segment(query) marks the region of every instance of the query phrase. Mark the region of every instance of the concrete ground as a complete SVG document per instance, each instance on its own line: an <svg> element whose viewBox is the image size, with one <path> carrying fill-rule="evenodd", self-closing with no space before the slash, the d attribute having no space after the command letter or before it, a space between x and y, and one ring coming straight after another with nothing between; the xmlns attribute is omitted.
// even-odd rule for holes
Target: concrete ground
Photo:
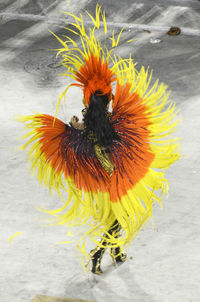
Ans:
<svg viewBox="0 0 200 302"><path fill-rule="evenodd" d="M128 260L120 267L113 267L109 255L105 255L102 265L104 273L101 277L83 271L75 252L76 241L80 238L77 230L72 238L66 227L41 227L43 215L37 211L35 207L44 204L46 208L58 207L60 203L57 196L49 197L48 190L40 186L35 178L31 179L24 153L17 150L20 143L18 139L23 133L23 127L14 120L15 115L32 113L32 110L43 113L54 114L58 96L66 86L66 79L58 75L62 72L62 67L58 67L54 52L48 50L58 47L57 42L48 31L50 29L60 34L64 32L59 22L48 23L44 20L38 21L38 16L47 16L59 20L60 10L64 9L74 13L79 13L86 9L93 13L95 9L96 1L32 0L13 1L8 0L0 2L0 132L1 142L0 147L1 173L0 202L1 206L0 219L1 240L0 257L0 302L28 302L37 295L43 295L94 300L100 302L131 302L200 302L200 229L199 208L200 164L200 48L200 2L196 0L137 1L127 0L122 2L113 0L101 1L106 12L108 21L115 23L143 24L144 28L140 30L125 28L117 53L126 58L130 52L139 65L150 66L154 71L154 79L158 78L167 84L172 91L171 98L177 103L182 120L176 135L182 139L181 153L186 155L166 173L170 182L170 191L162 209L154 207L154 230L150 221L128 250ZM59 117L66 121L73 115L80 111L81 92L74 88L69 92L66 106L61 107ZM175 36L167 35L165 29L175 25L182 29L182 34ZM17 14L32 14L25 20L19 20L17 16L8 17L8 13ZM144 31L145 25L151 26L152 30ZM69 244L55 244L71 239ZM9 238L20 232L9 244ZM128 44L124 43L130 39L134 40Z"/></svg>

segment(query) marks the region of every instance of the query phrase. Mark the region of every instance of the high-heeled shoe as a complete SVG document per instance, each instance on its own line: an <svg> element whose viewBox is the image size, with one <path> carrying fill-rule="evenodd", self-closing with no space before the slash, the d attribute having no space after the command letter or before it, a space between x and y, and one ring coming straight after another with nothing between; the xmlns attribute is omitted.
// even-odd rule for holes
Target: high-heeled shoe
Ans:
<svg viewBox="0 0 200 302"><path fill-rule="evenodd" d="M121 253L120 248L121 247L117 247L115 248L111 248L110 251L110 255L112 259L114 265L117 264L119 264L125 262L127 257L126 253Z"/></svg>
<svg viewBox="0 0 200 302"><path fill-rule="evenodd" d="M97 274L99 275L103 273L102 268L101 270L101 266L100 268L102 258L105 251L105 249L98 246L96 248L90 251L89 255L89 259L88 264L91 260L92 263L91 273L92 271L92 273Z"/></svg>

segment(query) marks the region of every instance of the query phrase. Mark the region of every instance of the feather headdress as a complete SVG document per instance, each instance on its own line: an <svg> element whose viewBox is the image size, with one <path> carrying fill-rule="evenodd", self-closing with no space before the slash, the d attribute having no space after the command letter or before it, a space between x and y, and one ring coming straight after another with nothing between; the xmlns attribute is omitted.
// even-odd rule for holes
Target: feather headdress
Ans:
<svg viewBox="0 0 200 302"><path fill-rule="evenodd" d="M82 87L86 106L90 101L90 96L96 92L94 91L100 91L104 94L112 95L112 84L116 79L115 73L109 67L109 62L112 51L108 51L107 48L102 46L100 42L95 36L95 30L100 29L100 17L102 17L105 35L107 32L107 28L105 14L101 9L99 5L96 6L96 21L88 12L88 14L94 23L94 28L89 28L89 33L86 32L82 16L78 17L70 13L64 12L66 14L73 17L75 22L70 24L76 28L76 31L66 28L80 38L80 43L68 37L66 41L61 40L57 35L53 34L64 47L58 50L57 55L62 55L63 59L62 64L67 68L67 72L63 75L73 78L77 81L68 86L77 86ZM115 41L115 47L117 44Z"/></svg>

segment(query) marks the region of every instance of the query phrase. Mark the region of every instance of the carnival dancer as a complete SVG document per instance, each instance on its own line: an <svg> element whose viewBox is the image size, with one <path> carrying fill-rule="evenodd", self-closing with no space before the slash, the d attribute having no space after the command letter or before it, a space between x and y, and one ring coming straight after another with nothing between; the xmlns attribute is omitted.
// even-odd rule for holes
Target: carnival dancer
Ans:
<svg viewBox="0 0 200 302"><path fill-rule="evenodd" d="M80 123L76 116L72 117L70 123L64 123L55 116L44 114L37 114L20 118L31 131L25 136L30 138L24 146L24 149L32 144L28 153L32 166L33 172L37 171L39 180L48 186L50 190L55 189L64 202L63 208L55 210L43 210L55 216L55 223L73 226L80 225L85 226L84 232L78 244L79 249L91 265L91 272L101 274L101 260L105 250L109 248L114 263L120 263L126 260L124 249L133 239L151 216L154 203L161 203L162 194L168 191L168 184L164 176L166 169L179 158L179 144L176 139L168 136L175 130L177 124L175 104L169 100L169 93L165 84L156 81L153 85L151 81L152 73L143 67L138 71L132 59L123 59L114 55L114 50L118 45L121 33L115 38L114 34L110 38L113 44L109 49L96 38L96 32L103 27L105 35L109 37L104 11L97 5L95 19L88 13L95 26L86 30L82 15L78 16L66 13L74 18L73 27L66 29L66 41L55 35L61 45L57 55L62 56L62 63L66 70L65 76L71 77L75 81L68 86L60 97L56 113L62 99L66 94L69 87L78 86L83 90L83 102L85 106L83 113L83 119ZM87 239L91 240L98 246L88 254L85 248ZM66 197L61 193L67 190ZM74 38L68 36L72 31Z"/></svg>

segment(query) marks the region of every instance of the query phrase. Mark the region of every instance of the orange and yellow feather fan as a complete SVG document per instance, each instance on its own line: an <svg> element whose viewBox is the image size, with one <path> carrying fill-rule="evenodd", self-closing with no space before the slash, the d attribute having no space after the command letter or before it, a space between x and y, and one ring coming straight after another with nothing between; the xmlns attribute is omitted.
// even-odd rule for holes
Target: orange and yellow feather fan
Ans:
<svg viewBox="0 0 200 302"><path fill-rule="evenodd" d="M98 90L106 94L113 94L112 109L110 116L110 121L114 130L118 137L113 142L110 153L114 167L112 175L108 173L102 166L95 154L93 143L84 136L82 130L76 129L54 117L44 114L21 117L20 120L25 123L30 132L25 137L29 139L23 148L30 147L28 154L32 165L32 172L37 171L39 180L49 186L50 190L55 189L61 198L62 188L67 189L67 198L62 208L46 212L54 215L58 224L79 225L89 225L88 229L83 238L89 238L100 245L98 238L103 236L110 246L119 246L123 249L138 233L140 229L152 215L153 203L161 203L162 194L168 191L168 183L164 176L166 169L179 158L179 144L176 139L170 137L177 125L175 104L169 100L169 93L166 86L158 82L151 84L152 73L143 67L138 72L132 59L123 59L113 55L113 49L118 45L120 34L116 40L112 36L113 48L109 50L96 38L95 33L103 26L105 35L108 35L105 14L98 5L95 18L88 14L95 25L87 31L84 25L82 14L78 17L69 13L74 19L73 26L77 30L73 31L79 40L68 37L65 42L56 36L62 46L58 51L58 55L63 57L62 63L67 69L65 76L71 77L74 81L70 86L76 85L82 88L86 106L90 101L90 96ZM108 230L117 218L123 231L121 236L112 236L108 234ZM85 241L79 247L86 256ZM67 91L68 87L61 96L58 105Z"/></svg>

